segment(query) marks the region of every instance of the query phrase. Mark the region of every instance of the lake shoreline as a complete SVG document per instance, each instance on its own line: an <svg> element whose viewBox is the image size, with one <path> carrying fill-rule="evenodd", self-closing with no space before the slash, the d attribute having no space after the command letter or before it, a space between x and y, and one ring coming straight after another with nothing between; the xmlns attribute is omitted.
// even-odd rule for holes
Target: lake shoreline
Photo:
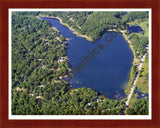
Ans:
<svg viewBox="0 0 160 128"><path fill-rule="evenodd" d="M129 81L132 80L132 77L130 77L131 70L135 63L136 63L136 59L135 52L132 45L130 39L129 41L127 34L126 36L125 31L121 30L114 29L110 29L107 31L111 31L120 32L121 33L123 37L126 41L128 43L129 47L131 50L133 54L132 66L129 73L129 78L128 76L129 80L124 90L124 91L127 96L127 97L121 100L128 99L126 98L130 95L126 93L127 90L131 90L132 86L130 88L129 85ZM133 79L135 79L134 77Z"/></svg>
<svg viewBox="0 0 160 128"><path fill-rule="evenodd" d="M52 16L40 15L38 16L37 17L37 18L44 17L51 18L55 18L59 20L61 24L67 27L72 31L74 32L72 33L76 35L76 36L84 38L88 40L89 41L93 42L95 40L93 40L89 37L87 35L83 35L79 33L72 28L67 24L63 22L61 18Z"/></svg>
<svg viewBox="0 0 160 128"><path fill-rule="evenodd" d="M130 48L134 56L132 62L132 66L130 67L132 68L135 61L135 57L134 53L133 48L131 45L131 43L126 36L124 32L124 30L110 29L109 29L105 32L110 31L120 32L129 45ZM54 18L59 20L60 23L65 26L73 32L73 35L74 33L77 37L78 35L77 36L78 33L76 31L67 24L62 22L61 18L52 16L38 15L40 16L36 16L40 19L42 19L40 17ZM86 37L88 36L82 35L78 36L81 37L82 37L90 41L92 41ZM120 100L125 100L126 98L122 99ZM131 70L130 68L130 70L129 75L131 71ZM125 87L124 91L125 93L125 89L126 89ZM126 88L128 85L127 83ZM128 98L128 93L127 96ZM106 96L105 97L108 99ZM130 80L130 77L129 78Z"/></svg>

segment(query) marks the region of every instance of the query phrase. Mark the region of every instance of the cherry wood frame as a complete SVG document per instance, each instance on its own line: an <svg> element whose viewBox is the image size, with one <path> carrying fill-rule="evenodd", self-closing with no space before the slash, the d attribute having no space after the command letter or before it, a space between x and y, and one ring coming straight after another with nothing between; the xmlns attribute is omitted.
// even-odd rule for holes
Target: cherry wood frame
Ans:
<svg viewBox="0 0 160 128"><path fill-rule="evenodd" d="M102 128L115 127L124 128L129 127L156 128L160 128L160 69L160 56L159 58L160 53L159 51L160 45L160 41L158 40L160 35L160 17L159 19L160 14L159 10L160 10L160 0L132 0L134 1L128 0L89 0L50 0L40 0L42 1L34 0L13 0L15 1L7 0L0 0L0 128L39 128L49 128L53 127L58 128L58 127L63 128L75 128L73 127L82 128ZM8 14L9 8L151 8L152 10L152 119L150 120L9 120L8 117L8 70L8 66L9 62L8 61L8 33L9 29L8 24Z"/></svg>

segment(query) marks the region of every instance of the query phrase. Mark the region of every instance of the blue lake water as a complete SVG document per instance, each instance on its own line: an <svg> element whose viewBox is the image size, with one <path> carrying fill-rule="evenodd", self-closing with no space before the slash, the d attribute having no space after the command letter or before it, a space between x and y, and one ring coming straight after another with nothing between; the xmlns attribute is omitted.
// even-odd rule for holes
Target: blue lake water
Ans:
<svg viewBox="0 0 160 128"><path fill-rule="evenodd" d="M70 30L66 27L61 24L58 20L54 18L50 18L42 17L42 19L47 21L51 24L50 25L55 27L59 30L60 34L67 38L71 38L72 39L68 41L68 44L67 53L72 70L74 70L75 66L79 65L80 62L84 62L84 60L81 56L85 57L89 55L91 56L88 51L92 53L94 48L99 51L99 54L95 55L96 56L91 58L93 59L88 58L88 61L84 67L85 68L81 68L81 71L77 73L75 71L75 76L71 78L70 84L71 84L73 88L85 87L93 89L106 96L107 98L112 99L121 99L126 97L124 90L128 82L128 77L132 64L133 58L133 54L128 44L121 34L117 33L117 37L111 37L116 34L115 33L111 36L111 32L107 32L102 38L94 42L89 41L84 38L78 37ZM96 48L98 44L102 44L106 47L104 49L100 51L100 47ZM105 44L108 42L104 39L106 38L109 40L113 39L112 40L107 46Z"/></svg>
<svg viewBox="0 0 160 128"><path fill-rule="evenodd" d="M127 25L127 29L130 35L132 33L137 33L141 32L143 35L144 33L143 29L139 26L131 25L133 26Z"/></svg>

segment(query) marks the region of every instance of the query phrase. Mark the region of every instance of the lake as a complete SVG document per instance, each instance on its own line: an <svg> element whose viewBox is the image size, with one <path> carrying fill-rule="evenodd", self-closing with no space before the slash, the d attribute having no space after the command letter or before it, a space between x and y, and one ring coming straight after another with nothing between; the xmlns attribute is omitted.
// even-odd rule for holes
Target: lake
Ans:
<svg viewBox="0 0 160 128"><path fill-rule="evenodd" d="M127 29L129 34L134 33L140 33L140 31L143 35L144 33L143 29L139 26L133 25L127 25Z"/></svg>
<svg viewBox="0 0 160 128"><path fill-rule="evenodd" d="M85 87L93 89L97 91L101 94L105 96L110 99L116 99L120 100L121 99L126 98L126 96L124 92L124 90L129 80L128 76L132 65L133 58L133 54L128 44L121 34L116 32L117 36L116 37L112 37L110 32L108 32L102 37L99 40L92 42L89 41L84 38L78 37L69 29L61 24L58 19L53 18L41 17L44 20L49 21L50 25L55 27L59 30L60 34L67 38L71 38L72 39L68 41L67 52L67 53L72 70L76 66L83 60L82 56L85 57L90 53L87 51L92 51L95 47L96 49L98 44L104 44L105 46L106 42L105 38L108 38L108 40L112 39L111 43L110 43L93 58L89 60L89 61L86 65L80 72L74 74L76 75L71 79L70 83L74 89L75 88Z"/></svg>

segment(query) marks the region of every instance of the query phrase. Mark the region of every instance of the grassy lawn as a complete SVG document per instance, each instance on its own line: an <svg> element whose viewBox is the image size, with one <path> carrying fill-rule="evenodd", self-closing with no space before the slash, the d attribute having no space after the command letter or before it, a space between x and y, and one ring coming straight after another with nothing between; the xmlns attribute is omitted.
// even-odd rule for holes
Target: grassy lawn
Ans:
<svg viewBox="0 0 160 128"><path fill-rule="evenodd" d="M148 37L149 37L149 24L148 20L144 20L143 22L140 22L139 26L141 26L141 27L144 31L144 35Z"/></svg>

